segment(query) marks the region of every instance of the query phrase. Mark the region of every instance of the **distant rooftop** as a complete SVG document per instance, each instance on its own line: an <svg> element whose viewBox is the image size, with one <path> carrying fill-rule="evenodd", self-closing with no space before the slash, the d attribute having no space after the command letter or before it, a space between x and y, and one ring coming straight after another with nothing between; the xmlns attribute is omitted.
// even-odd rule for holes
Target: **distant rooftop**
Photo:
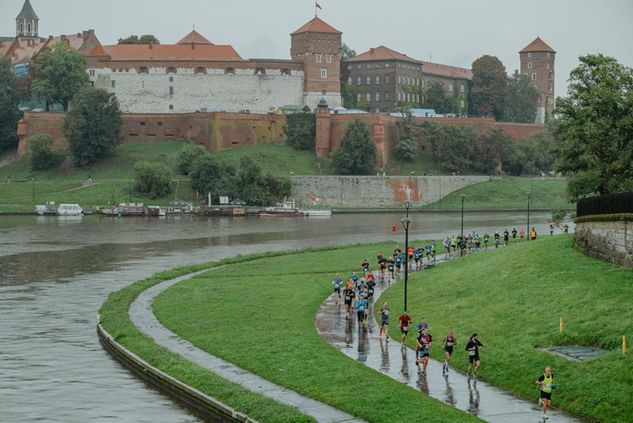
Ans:
<svg viewBox="0 0 633 423"><path fill-rule="evenodd" d="M539 37L537 36L534 40L518 53L537 52L545 52L556 53L556 51L546 43Z"/></svg>

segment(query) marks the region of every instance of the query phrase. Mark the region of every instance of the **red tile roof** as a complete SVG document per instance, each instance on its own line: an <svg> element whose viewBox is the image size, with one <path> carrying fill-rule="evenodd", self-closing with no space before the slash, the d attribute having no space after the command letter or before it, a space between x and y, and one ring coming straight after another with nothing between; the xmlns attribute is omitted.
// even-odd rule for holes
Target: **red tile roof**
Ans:
<svg viewBox="0 0 633 423"><path fill-rule="evenodd" d="M190 43L198 44L202 44L213 45L213 43L211 42L195 30L192 30L192 31L180 40L177 44L192 44Z"/></svg>
<svg viewBox="0 0 633 423"><path fill-rule="evenodd" d="M469 69L434 63L431 62L421 61L422 65L422 73L427 74L442 76L457 79L463 79L472 80L472 71Z"/></svg>
<svg viewBox="0 0 633 423"><path fill-rule="evenodd" d="M538 36L534 40L518 53L537 52L547 52L556 53L556 51L546 43Z"/></svg>
<svg viewBox="0 0 633 423"><path fill-rule="evenodd" d="M314 33L324 33L343 34L339 31L319 18L315 17L300 28L290 34L292 35L309 32Z"/></svg>
<svg viewBox="0 0 633 423"><path fill-rule="evenodd" d="M420 63L420 62L406 55L381 45L381 46L371 49L365 52L355 56L347 60L349 62L372 61L389 60L398 60L411 62Z"/></svg>
<svg viewBox="0 0 633 423"><path fill-rule="evenodd" d="M242 59L232 46L228 45L196 44L192 49L191 44L163 45L130 45L116 44L118 45L102 46L105 53L110 56L113 61L242 61Z"/></svg>

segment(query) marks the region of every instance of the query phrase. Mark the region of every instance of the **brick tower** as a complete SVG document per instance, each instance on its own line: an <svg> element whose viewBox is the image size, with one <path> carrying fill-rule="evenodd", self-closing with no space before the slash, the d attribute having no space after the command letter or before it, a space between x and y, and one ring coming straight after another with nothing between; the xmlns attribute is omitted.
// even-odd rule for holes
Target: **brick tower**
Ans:
<svg viewBox="0 0 633 423"><path fill-rule="evenodd" d="M537 90L539 94L537 109L536 123L545 123L546 116L550 116L555 106L555 59L556 51L553 49L539 37L538 37L520 51L520 73L529 77L532 84Z"/></svg>
<svg viewBox="0 0 633 423"><path fill-rule="evenodd" d="M291 58L304 63L304 104L312 109L316 108L321 99L325 99L331 108L341 107L340 82L340 55L342 44L342 33L316 16L313 19L291 34Z"/></svg>
<svg viewBox="0 0 633 423"><path fill-rule="evenodd" d="M25 0L25 2L21 11L16 18L16 37L23 39L32 38L38 38L38 26L39 20L32 7L29 0Z"/></svg>

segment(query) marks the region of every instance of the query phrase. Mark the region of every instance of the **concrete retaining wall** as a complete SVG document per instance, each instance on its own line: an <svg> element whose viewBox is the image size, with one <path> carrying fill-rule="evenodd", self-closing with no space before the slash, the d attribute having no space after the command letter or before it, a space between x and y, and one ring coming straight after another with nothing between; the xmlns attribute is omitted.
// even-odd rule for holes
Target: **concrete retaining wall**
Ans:
<svg viewBox="0 0 633 423"><path fill-rule="evenodd" d="M587 222L577 221L574 238L574 245L585 254L589 256L612 262L618 265L626 267L633 268L633 220L629 219L625 219L618 221L593 221Z"/></svg>
<svg viewBox="0 0 633 423"><path fill-rule="evenodd" d="M99 323L96 329L100 340L105 349L109 352L120 362L147 382L170 395L208 420L215 422L246 423L258 423L256 421L221 402L185 384L152 366L117 342L113 338Z"/></svg>
<svg viewBox="0 0 633 423"><path fill-rule="evenodd" d="M360 208L397 207L401 206L403 201L411 201L417 206L435 203L449 194L463 188L477 183L489 181L492 177L486 176L416 176L412 177L378 176L293 176L292 181L292 196L302 204L309 204L314 198L318 198L318 204L338 208Z"/></svg>

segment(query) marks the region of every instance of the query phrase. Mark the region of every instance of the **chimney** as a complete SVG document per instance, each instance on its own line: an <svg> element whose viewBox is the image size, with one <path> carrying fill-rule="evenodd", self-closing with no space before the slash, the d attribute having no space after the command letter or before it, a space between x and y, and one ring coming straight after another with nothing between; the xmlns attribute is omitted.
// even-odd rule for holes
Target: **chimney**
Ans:
<svg viewBox="0 0 633 423"><path fill-rule="evenodd" d="M373 54L375 52L375 48L370 48L370 54Z"/></svg>

